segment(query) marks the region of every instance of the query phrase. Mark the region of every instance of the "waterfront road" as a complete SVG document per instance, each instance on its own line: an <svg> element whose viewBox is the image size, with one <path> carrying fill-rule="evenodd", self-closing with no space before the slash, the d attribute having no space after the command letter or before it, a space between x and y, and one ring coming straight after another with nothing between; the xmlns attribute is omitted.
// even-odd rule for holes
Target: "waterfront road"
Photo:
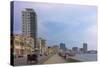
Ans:
<svg viewBox="0 0 100 67"><path fill-rule="evenodd" d="M33 64L34 66L34 63L27 63L27 56L25 56L18 58L14 59L14 64L15 66L24 65L32 65ZM53 56L52 54L48 56L38 56L38 63L36 64L42 64L47 60Z"/></svg>
<svg viewBox="0 0 100 67"><path fill-rule="evenodd" d="M97 61L97 54L90 54L86 53L88 54L77 54L74 56L69 58L73 59L84 62L89 61Z"/></svg>
<svg viewBox="0 0 100 67"><path fill-rule="evenodd" d="M68 61L65 60L57 54L56 54L43 63L44 64L49 64L62 63L66 63Z"/></svg>

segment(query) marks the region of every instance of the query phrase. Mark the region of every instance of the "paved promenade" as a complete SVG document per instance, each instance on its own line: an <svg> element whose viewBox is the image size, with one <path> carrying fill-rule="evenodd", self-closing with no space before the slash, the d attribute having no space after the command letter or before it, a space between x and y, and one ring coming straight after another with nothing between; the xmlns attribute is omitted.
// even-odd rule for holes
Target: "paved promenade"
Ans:
<svg viewBox="0 0 100 67"><path fill-rule="evenodd" d="M56 54L50 58L46 61L45 60L44 64L49 64L62 63L66 63L67 61L63 59L63 58Z"/></svg>

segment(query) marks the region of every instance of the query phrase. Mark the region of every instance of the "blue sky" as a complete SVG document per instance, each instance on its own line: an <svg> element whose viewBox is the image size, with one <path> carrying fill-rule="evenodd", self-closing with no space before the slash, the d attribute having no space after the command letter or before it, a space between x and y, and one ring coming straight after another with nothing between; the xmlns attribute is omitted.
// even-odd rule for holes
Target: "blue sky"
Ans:
<svg viewBox="0 0 100 67"><path fill-rule="evenodd" d="M34 9L37 15L38 32L38 37L41 37L47 40L47 44L50 45L56 45L56 44L58 45L62 42L66 44L66 47L70 48L75 46L82 47L82 43L87 42L85 43L89 43L88 44L89 49L97 49L97 7L95 6L78 5L63 4L61 4L57 5L59 4L48 3L44 3L28 2L21 2L15 1L14 4L14 33L21 33L22 25L21 26L22 22L21 11L25 9L26 8L30 8Z"/></svg>

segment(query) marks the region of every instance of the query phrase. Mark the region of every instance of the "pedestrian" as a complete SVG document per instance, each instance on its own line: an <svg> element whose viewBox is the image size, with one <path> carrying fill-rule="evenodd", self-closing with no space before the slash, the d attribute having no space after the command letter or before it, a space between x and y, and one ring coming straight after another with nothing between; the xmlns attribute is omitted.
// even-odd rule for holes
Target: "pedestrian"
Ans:
<svg viewBox="0 0 100 67"><path fill-rule="evenodd" d="M66 60L68 60L69 56L67 52L66 55Z"/></svg>

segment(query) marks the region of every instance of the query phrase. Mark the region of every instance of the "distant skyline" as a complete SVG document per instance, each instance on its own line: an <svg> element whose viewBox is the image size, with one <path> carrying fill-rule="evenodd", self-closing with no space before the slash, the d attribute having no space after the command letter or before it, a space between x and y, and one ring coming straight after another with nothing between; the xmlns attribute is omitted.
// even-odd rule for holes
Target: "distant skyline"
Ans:
<svg viewBox="0 0 100 67"><path fill-rule="evenodd" d="M67 48L76 47L74 46L78 47L82 47L84 42L88 44L88 48L91 49L97 49L97 7L95 6L78 5L62 4L45 3L28 2L15 1L14 4L14 33L23 33L21 32L22 30L22 24L21 26L22 22L21 11L25 9L26 8L30 8L34 9L37 15L38 33L38 37L41 37L47 40L47 44L50 45L57 45L55 44L59 45L61 43L65 43Z"/></svg>

